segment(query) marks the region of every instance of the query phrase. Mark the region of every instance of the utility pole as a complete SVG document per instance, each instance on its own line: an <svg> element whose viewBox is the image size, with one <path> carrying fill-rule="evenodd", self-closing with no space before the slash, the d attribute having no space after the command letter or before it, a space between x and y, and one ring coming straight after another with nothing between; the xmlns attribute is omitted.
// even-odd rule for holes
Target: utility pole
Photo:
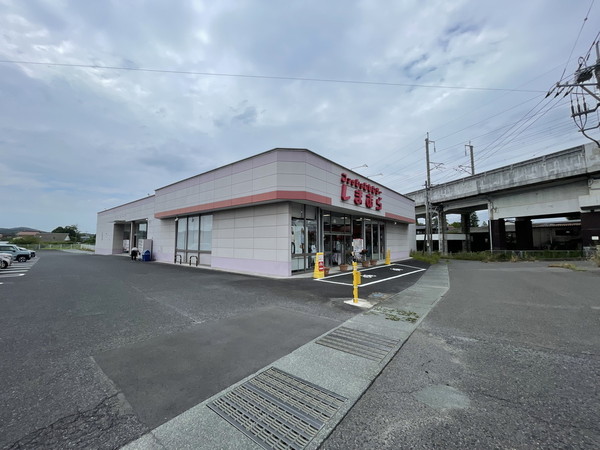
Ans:
<svg viewBox="0 0 600 450"><path fill-rule="evenodd" d="M475 175L474 161L473 146L472 144L471 146L471 142L470 140L468 145L465 145L465 148L469 148L470 152L471 170L471 175Z"/></svg>
<svg viewBox="0 0 600 450"><path fill-rule="evenodd" d="M430 208L431 210L430 199L430 189L431 185L430 178L430 166L429 145L431 141L429 139L429 134L428 132L425 141L426 157L426 161L427 177L425 189L426 193L426 242L427 254L432 255L432 236L431 219L431 215Z"/></svg>
<svg viewBox="0 0 600 450"><path fill-rule="evenodd" d="M595 143L600 147L600 142L586 133L588 131L600 128L600 124L596 119L592 124L588 123L588 119L595 118L592 114L600 109L600 95L597 94L600 87L600 42L595 42L596 56L596 63L587 67L586 63L589 56L589 54L585 57L579 57L579 68L575 71L572 82L562 84L559 82L547 93L546 98L555 92L554 98L565 92L564 96L571 94L571 116L582 134ZM589 106L586 101L586 95L592 98L591 100L596 102L596 106Z"/></svg>

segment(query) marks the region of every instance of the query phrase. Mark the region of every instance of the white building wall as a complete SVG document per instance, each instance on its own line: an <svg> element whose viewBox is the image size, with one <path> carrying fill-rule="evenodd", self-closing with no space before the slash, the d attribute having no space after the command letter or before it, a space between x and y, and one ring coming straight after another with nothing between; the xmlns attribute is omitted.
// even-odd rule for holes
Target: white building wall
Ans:
<svg viewBox="0 0 600 450"><path fill-rule="evenodd" d="M409 256L410 246L416 245L414 223L414 202L398 193L388 189L309 151L290 149L276 149L155 190L155 195L98 213L96 253L113 254L122 252L122 237L115 223L148 220L148 238L153 240L153 258L158 261L174 262L176 219L180 215L213 214L213 241L210 265L215 268L264 274L287 276L291 274L290 244L291 240L291 225L290 202L311 204L326 210L337 210L360 216L386 219L386 245L392 252L393 260ZM346 186L350 200L342 201L342 173L363 183L367 182L381 190L382 208L378 210L353 203L355 187Z"/></svg>
<svg viewBox="0 0 600 450"><path fill-rule="evenodd" d="M291 272L290 251L291 234L289 204L284 202L276 204L249 207L214 213L213 218L213 234L212 267L228 270L283 276L289 276Z"/></svg>
<svg viewBox="0 0 600 450"><path fill-rule="evenodd" d="M312 201L324 208L328 206L352 211L356 214L403 221L414 221L414 202L406 197L371 181L345 168L306 150L282 149L264 153L156 190L156 210L158 217L170 217L224 208L248 205L254 203L279 200ZM368 208L363 205L355 205L353 200L354 188L348 185L348 194L352 197L344 202L341 198L341 178L342 172L361 182L367 182L381 190L382 209L378 211L375 207Z"/></svg>

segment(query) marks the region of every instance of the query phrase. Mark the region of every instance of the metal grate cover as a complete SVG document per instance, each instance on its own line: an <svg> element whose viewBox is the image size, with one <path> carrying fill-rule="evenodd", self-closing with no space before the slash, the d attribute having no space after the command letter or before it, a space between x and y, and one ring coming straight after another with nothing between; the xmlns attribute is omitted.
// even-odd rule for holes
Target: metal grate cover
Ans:
<svg viewBox="0 0 600 450"><path fill-rule="evenodd" d="M269 449L303 449L325 424L338 410L347 399L339 395L282 371L271 367L210 403L208 407L263 447Z"/></svg>
<svg viewBox="0 0 600 450"><path fill-rule="evenodd" d="M380 362L401 342L398 340L390 339L383 336L345 327L339 327L320 339L316 341L316 343L348 353L376 361Z"/></svg>

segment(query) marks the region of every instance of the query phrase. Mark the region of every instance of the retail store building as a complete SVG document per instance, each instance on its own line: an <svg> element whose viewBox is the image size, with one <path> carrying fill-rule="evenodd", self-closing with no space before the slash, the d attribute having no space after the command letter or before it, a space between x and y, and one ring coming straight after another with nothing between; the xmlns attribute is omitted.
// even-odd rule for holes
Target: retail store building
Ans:
<svg viewBox="0 0 600 450"><path fill-rule="evenodd" d="M383 260L388 249L392 259L406 258L415 245L415 208L412 200L306 149L277 148L158 189L154 195L100 212L97 218L96 254L127 254L133 246L151 251L151 260L171 263L210 267L224 270L278 276L287 276L313 270L316 252L324 252L325 265L333 267L348 261L351 257Z"/></svg>

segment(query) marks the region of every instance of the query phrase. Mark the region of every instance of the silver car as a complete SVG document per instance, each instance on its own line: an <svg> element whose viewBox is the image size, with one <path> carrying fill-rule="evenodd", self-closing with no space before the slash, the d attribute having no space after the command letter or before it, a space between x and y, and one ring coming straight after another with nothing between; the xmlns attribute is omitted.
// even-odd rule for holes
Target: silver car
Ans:
<svg viewBox="0 0 600 450"><path fill-rule="evenodd" d="M9 267L12 263L12 255L7 253L0 253L0 269L5 269Z"/></svg>
<svg viewBox="0 0 600 450"><path fill-rule="evenodd" d="M17 247L20 249L18 250L27 251L30 253L30 258L34 258L36 255L35 251L25 248L21 247Z"/></svg>

